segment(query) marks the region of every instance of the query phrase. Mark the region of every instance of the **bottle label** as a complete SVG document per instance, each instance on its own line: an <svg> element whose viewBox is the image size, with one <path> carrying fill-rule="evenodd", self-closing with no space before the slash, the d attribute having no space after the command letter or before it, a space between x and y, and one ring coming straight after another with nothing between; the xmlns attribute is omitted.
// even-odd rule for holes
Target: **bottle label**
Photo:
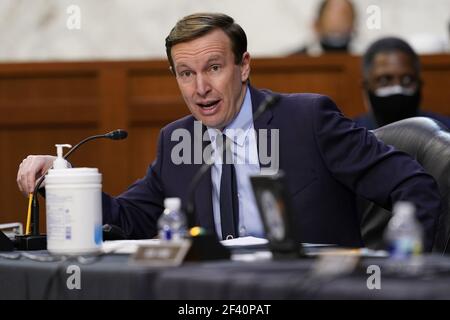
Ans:
<svg viewBox="0 0 450 320"><path fill-rule="evenodd" d="M389 248L389 251L392 257L401 259L405 259L414 256L420 255L422 251L422 247L419 241L412 238L405 238L401 239L398 239L392 242Z"/></svg>
<svg viewBox="0 0 450 320"><path fill-rule="evenodd" d="M68 240L72 239L72 218L73 196L61 196L49 193L47 197L47 232L48 240L54 240L59 241L64 240Z"/></svg>
<svg viewBox="0 0 450 320"><path fill-rule="evenodd" d="M161 240L169 241L172 240L172 231L170 227L165 225L161 231Z"/></svg>

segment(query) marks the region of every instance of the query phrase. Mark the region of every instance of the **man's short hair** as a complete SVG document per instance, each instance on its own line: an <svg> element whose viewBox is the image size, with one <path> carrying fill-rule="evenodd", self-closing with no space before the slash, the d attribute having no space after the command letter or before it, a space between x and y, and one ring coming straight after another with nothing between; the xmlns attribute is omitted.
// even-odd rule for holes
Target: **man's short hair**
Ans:
<svg viewBox="0 0 450 320"><path fill-rule="evenodd" d="M227 34L231 41L232 50L234 55L236 64L240 64L242 60L243 55L247 50L247 38L243 29L228 15L216 13L198 13L196 14L189 15L179 20L170 32L165 41L166 49L166 53L171 67L174 69L173 61L171 55L171 50L173 46L179 43L186 42L200 37L216 29L220 29Z"/></svg>
<svg viewBox="0 0 450 320"><path fill-rule="evenodd" d="M377 54L381 53L402 52L409 56L413 60L414 69L418 77L420 74L420 62L419 58L417 54L409 44L405 41L399 38L393 37L387 37L378 40L371 44L367 50L363 57L363 73L364 79L368 80L369 73L373 66L373 62Z"/></svg>

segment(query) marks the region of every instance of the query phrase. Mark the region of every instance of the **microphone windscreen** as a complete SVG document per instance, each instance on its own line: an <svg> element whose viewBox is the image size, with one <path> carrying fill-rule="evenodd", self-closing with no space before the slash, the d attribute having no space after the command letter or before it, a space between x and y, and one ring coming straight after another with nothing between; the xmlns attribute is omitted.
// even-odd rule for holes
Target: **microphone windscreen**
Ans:
<svg viewBox="0 0 450 320"><path fill-rule="evenodd" d="M127 138L128 134L127 131L121 129L117 129L107 134L107 137L113 140L119 140Z"/></svg>
<svg viewBox="0 0 450 320"><path fill-rule="evenodd" d="M268 95L264 101L260 104L256 110L253 115L253 120L257 119L260 116L268 109L272 108L272 106L276 104L280 99L281 98L280 95L276 94L272 95Z"/></svg>
<svg viewBox="0 0 450 320"><path fill-rule="evenodd" d="M269 95L263 103L265 104L265 109L271 108L272 106L280 100L280 96L278 95Z"/></svg>

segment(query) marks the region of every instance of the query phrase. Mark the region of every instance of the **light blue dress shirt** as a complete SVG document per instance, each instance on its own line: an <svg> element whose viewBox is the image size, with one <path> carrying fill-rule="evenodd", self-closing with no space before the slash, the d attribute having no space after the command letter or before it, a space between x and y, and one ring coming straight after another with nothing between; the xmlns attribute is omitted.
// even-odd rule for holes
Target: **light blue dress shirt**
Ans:
<svg viewBox="0 0 450 320"><path fill-rule="evenodd" d="M233 142L231 147L237 180L237 184L239 205L239 236L247 236L264 237L264 228L259 214L249 178L252 175L259 175L260 171L256 135L254 128L252 106L250 91L247 87L246 94L240 111L236 117L224 130L225 135ZM216 140L222 137L222 133L219 129L208 128L208 132L211 140L212 152L214 163L211 169L213 210L216 232L222 240L220 209L220 186L222 170L222 161L220 152L217 148Z"/></svg>

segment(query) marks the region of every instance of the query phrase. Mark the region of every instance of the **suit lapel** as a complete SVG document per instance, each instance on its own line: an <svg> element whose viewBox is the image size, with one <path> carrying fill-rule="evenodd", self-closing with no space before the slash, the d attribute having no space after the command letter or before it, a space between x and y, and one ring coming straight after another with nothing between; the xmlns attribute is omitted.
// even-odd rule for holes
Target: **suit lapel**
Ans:
<svg viewBox="0 0 450 320"><path fill-rule="evenodd" d="M263 112L257 119L253 119L254 123L254 127L256 136L258 153L258 157L260 164L260 168L265 168L270 166L270 164L265 164L261 163L261 151L266 156L271 155L271 137L270 130L275 128L271 123L273 117L273 113L270 108ZM262 91L257 90L250 86L251 92L253 115L266 98L266 94ZM261 138L265 138L265 141L267 141L267 145L266 150L261 150Z"/></svg>

